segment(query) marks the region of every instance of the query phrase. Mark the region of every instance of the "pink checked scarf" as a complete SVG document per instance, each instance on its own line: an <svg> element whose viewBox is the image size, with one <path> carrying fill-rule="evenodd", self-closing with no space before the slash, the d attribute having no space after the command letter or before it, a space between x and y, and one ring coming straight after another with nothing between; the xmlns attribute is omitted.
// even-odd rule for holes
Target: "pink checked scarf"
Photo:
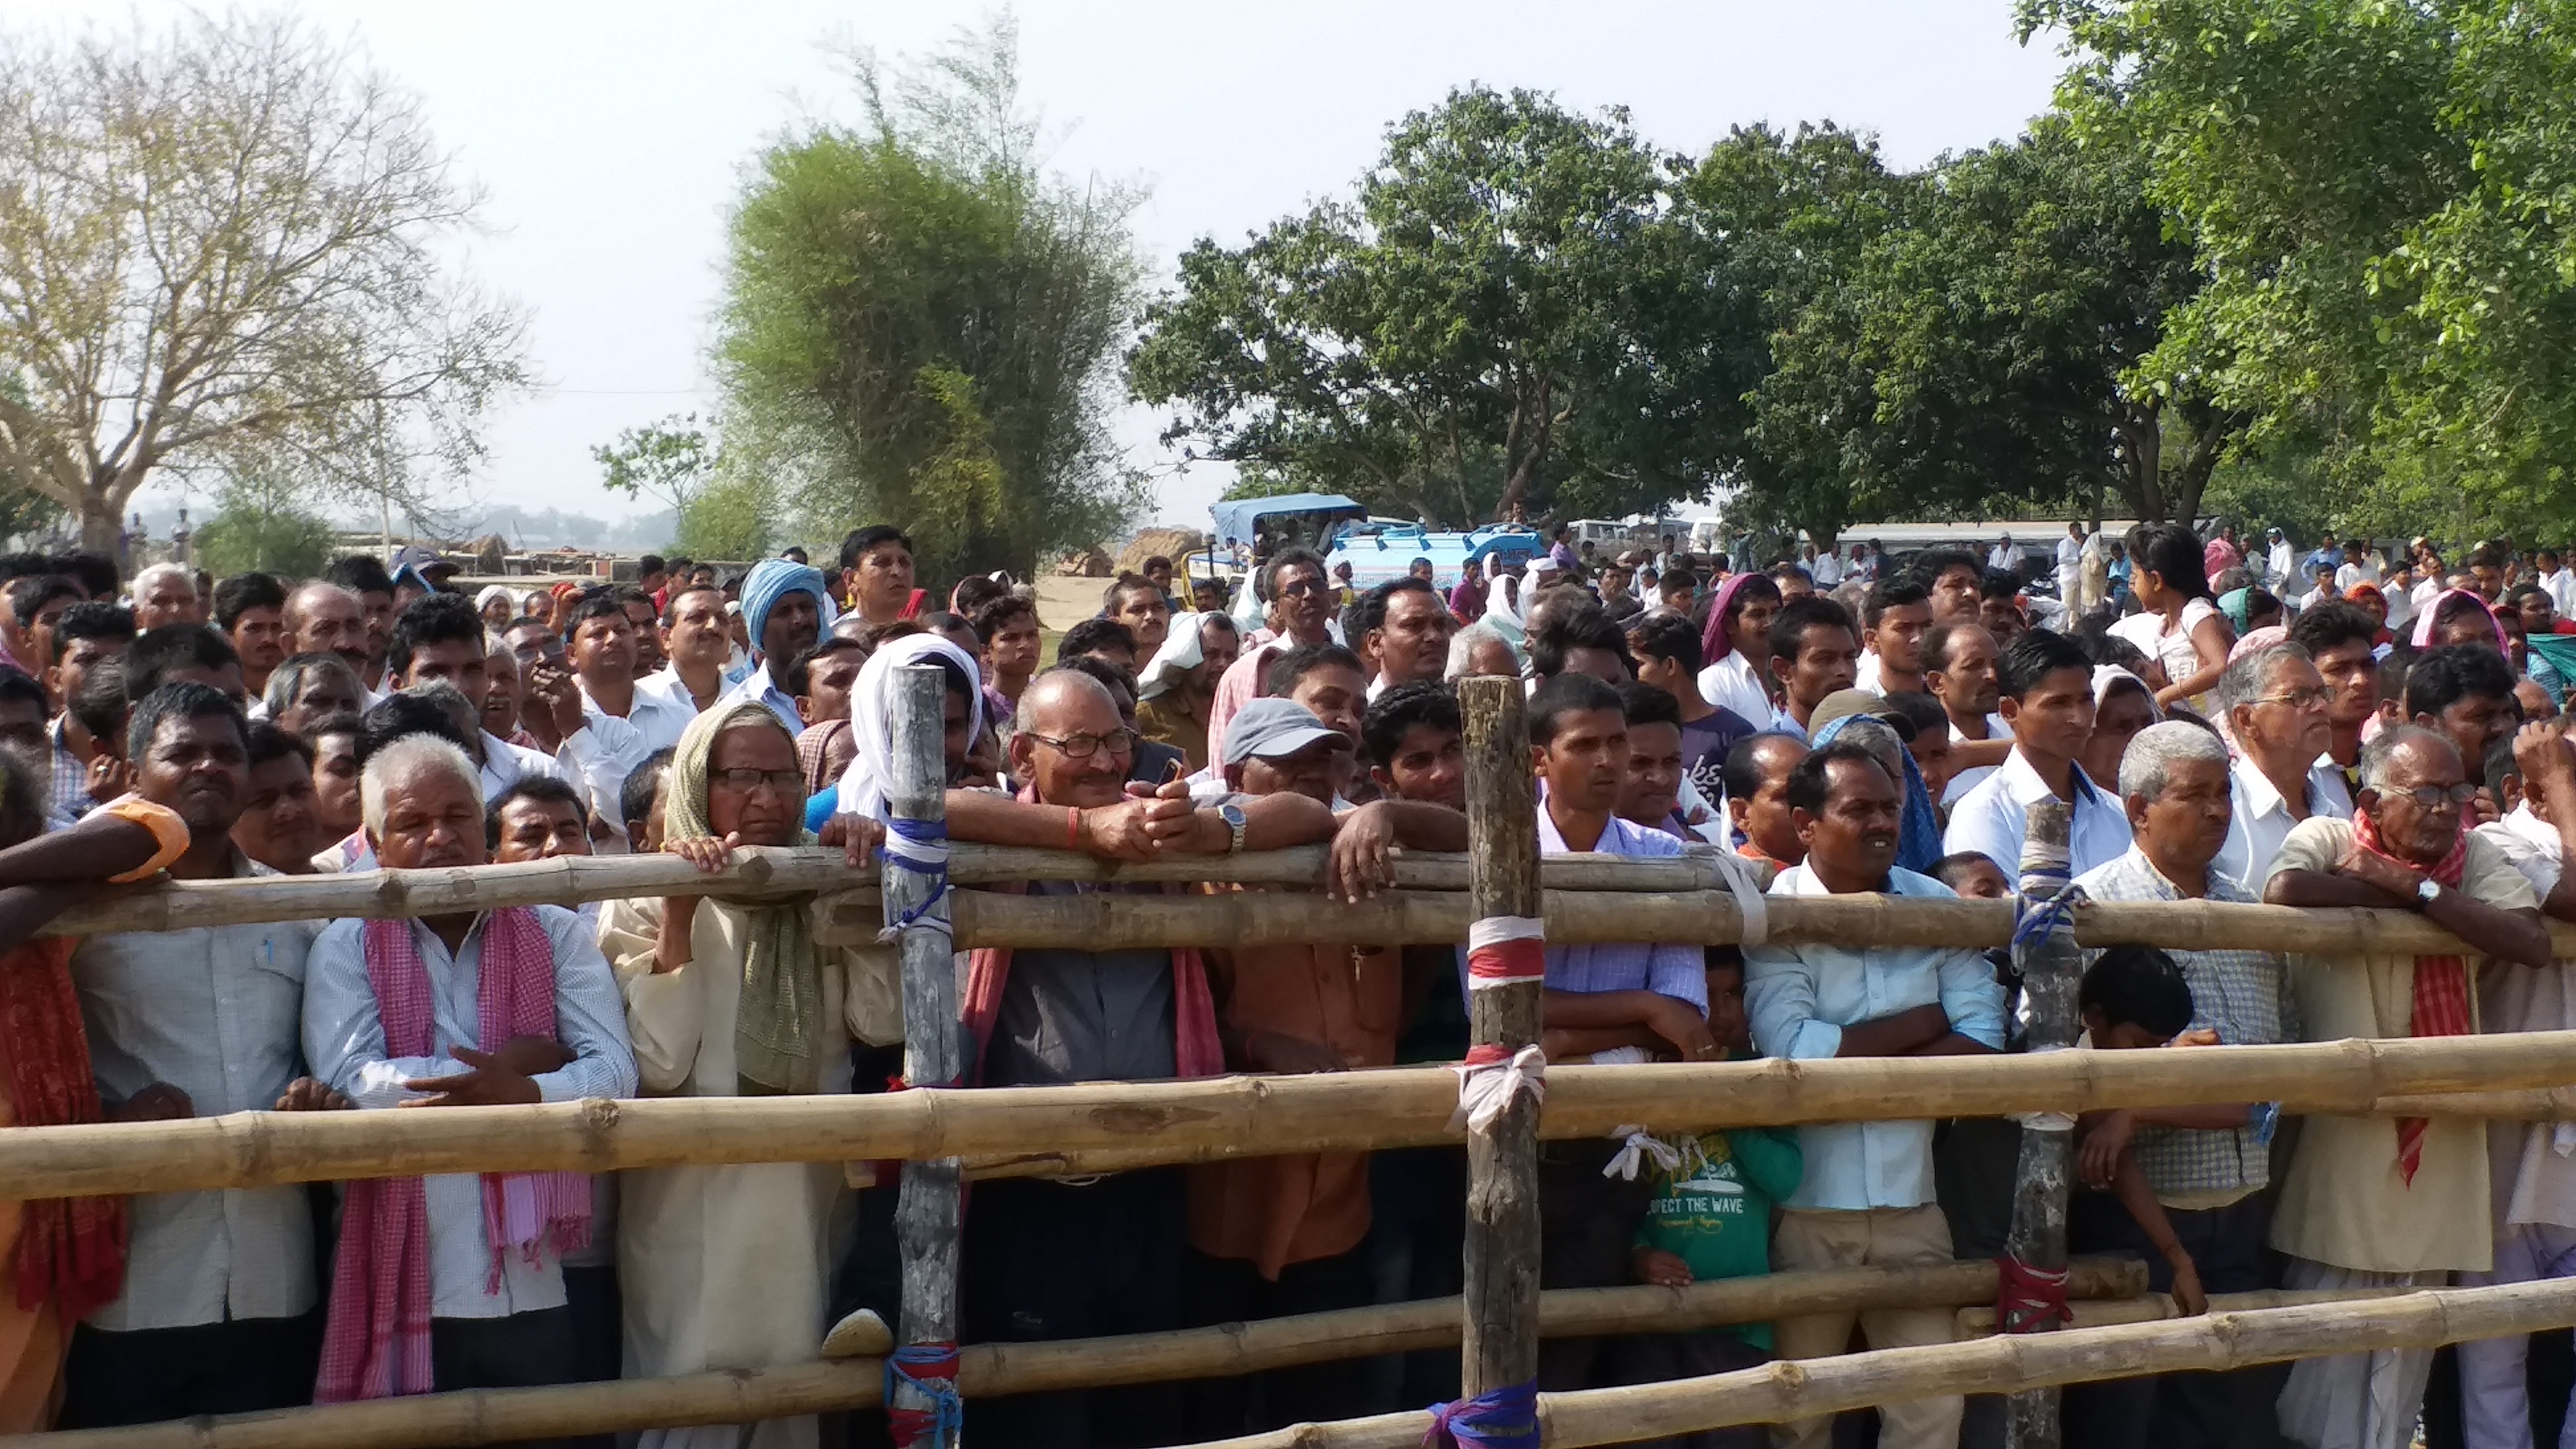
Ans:
<svg viewBox="0 0 2576 1449"><path fill-rule="evenodd" d="M2419 1037L2470 1035L2474 1030L2470 1012L2468 971L2464 959L2456 954L2416 956L2412 978L2410 1036ZM2409 1188L2420 1166L2428 1119L2402 1117L2396 1121L2399 1174ZM2464 829L2429 875L2446 889L2459 889L2464 877L2467 834ZM2368 813L2358 811L2353 820L2356 844L2364 850L2391 860Z"/></svg>
<svg viewBox="0 0 2576 1449"><path fill-rule="evenodd" d="M334 1402L428 1392L431 1388L429 1241L422 1179L418 1177L354 1180L347 1185L316 1402ZM478 984L478 1039L488 1051L519 1035L556 1039L553 945L531 908L495 910L485 921ZM498 1293L509 1250L536 1264L550 1238L558 1255L588 1244L592 1213L590 1178L576 1171L482 1175L483 1226L493 1254L486 1292ZM435 1018L430 983L406 920L375 920L363 928L364 954L390 1057L429 1057L435 1050Z"/></svg>

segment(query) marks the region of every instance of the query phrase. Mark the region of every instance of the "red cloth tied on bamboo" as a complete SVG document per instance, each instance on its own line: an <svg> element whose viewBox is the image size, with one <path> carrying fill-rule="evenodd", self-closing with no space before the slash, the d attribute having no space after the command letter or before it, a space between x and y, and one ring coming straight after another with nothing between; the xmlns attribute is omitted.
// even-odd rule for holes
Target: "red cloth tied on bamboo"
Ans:
<svg viewBox="0 0 2576 1449"><path fill-rule="evenodd" d="M2416 956L2414 964L2409 1034L2416 1038L2473 1034L2467 965L2462 957L2454 954ZM2424 1118L2399 1118L2395 1124L2398 1146L2398 1168L2402 1181L2410 1187L2420 1166L2428 1121ZM2454 839L2446 855L2427 874L2446 889L2459 889L2463 881L2467 852L2467 835L2464 829ZM2411 870L2416 867L2389 854L2368 814L2360 811L2353 819L2356 846Z"/></svg>
<svg viewBox="0 0 2576 1449"><path fill-rule="evenodd" d="M2070 1275L2067 1269L2045 1270L2029 1264L2009 1253L1994 1259L1998 1269L1997 1326L1999 1333L2018 1334L2045 1331L2064 1325L2070 1318L2067 1297Z"/></svg>
<svg viewBox="0 0 2576 1449"><path fill-rule="evenodd" d="M1544 981L1545 971L1543 928L1539 920L1525 917L1489 917L1474 922L1470 927L1467 962L1470 989L1478 990L1512 984Z"/></svg>
<svg viewBox="0 0 2576 1449"><path fill-rule="evenodd" d="M101 1122L103 1115L78 1002L67 968L75 938L33 940L0 957L0 1030L7 1040L8 1087L17 1125L40 1126ZM19 1309L33 1312L51 1299L66 1325L79 1320L116 1299L122 1290L127 1244L126 1202L121 1196L35 1199L22 1204L14 1261Z"/></svg>

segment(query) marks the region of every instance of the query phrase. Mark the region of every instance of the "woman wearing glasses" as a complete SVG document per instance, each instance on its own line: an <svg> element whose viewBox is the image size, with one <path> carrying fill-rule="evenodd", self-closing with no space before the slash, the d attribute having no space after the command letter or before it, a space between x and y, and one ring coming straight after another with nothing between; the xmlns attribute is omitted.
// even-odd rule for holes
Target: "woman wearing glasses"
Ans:
<svg viewBox="0 0 2576 1449"><path fill-rule="evenodd" d="M718 1097L848 1092L853 1084L852 1042L898 1046L904 1037L898 983L890 954L818 947L804 905L685 896L612 902L601 920L601 944L619 972L644 1095ZM845 1190L838 1163L666 1167L624 1173L618 1243L628 1371L647 1376L810 1361L825 1329L834 1218ZM740 847L812 843L801 824L806 793L794 741L769 707L745 697L694 718L675 748L666 789L666 849L714 871ZM653 1431L646 1445L702 1443L796 1449L818 1442L817 1421L810 1415L751 1426Z"/></svg>
<svg viewBox="0 0 2576 1449"><path fill-rule="evenodd" d="M2212 871L2250 893L2259 893L2283 842L2297 824L2314 816L2350 819L2353 805L2340 774L2328 756L2331 694L2303 646L2285 642L2243 651L2227 665L2214 688L2213 701L2222 730L2234 745L2230 774L2232 821Z"/></svg>

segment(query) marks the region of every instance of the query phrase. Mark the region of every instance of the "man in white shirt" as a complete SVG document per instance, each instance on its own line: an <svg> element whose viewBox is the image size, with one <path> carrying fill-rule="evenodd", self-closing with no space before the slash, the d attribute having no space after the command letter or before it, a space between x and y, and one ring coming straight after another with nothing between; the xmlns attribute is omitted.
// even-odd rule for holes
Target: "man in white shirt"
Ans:
<svg viewBox="0 0 2576 1449"><path fill-rule="evenodd" d="M88 1428L309 1403L319 1339L312 1211L304 1188L290 1186L130 1196L122 1292L73 1329L59 1428ZM280 922L87 937L69 961L87 1029L92 1068L110 1121L146 1121L337 1105L311 1081L299 1081L298 1013L315 922ZM166 867L172 878L195 880L275 875L242 854L229 837L248 792L246 727L238 708L211 687L178 683L138 703L130 731L138 796L178 813L189 831L186 851Z"/></svg>
<svg viewBox="0 0 2576 1449"><path fill-rule="evenodd" d="M1821 551L1811 544L1805 547L1804 554L1807 568L1814 583L1819 590L1829 590L1841 583L1843 570L1840 561L1831 550Z"/></svg>
<svg viewBox="0 0 2576 1449"><path fill-rule="evenodd" d="M2417 607L2414 595L2414 576L2411 566L2401 565L2390 573L2379 587L2386 605L2385 626L2394 634L2402 634L2413 619Z"/></svg>
<svg viewBox="0 0 2576 1449"><path fill-rule="evenodd" d="M2335 584L2339 596L2357 585L2379 583L2379 570L2369 562L2366 540L2356 538L2346 541L2344 548L2344 560L2335 573Z"/></svg>
<svg viewBox="0 0 2576 1449"><path fill-rule="evenodd" d="M1409 575L1375 587L1361 597L1355 615L1364 643L1357 653L1378 663L1378 673L1367 691L1372 702L1388 689L1416 681L1439 682L1443 677L1456 621L1431 583Z"/></svg>
<svg viewBox="0 0 2576 1449"><path fill-rule="evenodd" d="M1941 802L1950 806L1996 770L2011 750L2011 729L1996 709L1999 700L1996 669L1997 649L1993 637L1980 623L1935 623L1923 636L1919 656L1925 665L1925 689L1941 704L1951 726L1951 771Z"/></svg>
<svg viewBox="0 0 2576 1449"><path fill-rule="evenodd" d="M2551 597L2554 612L2561 619L2576 618L2576 571L2562 567L2562 556L2558 550L2544 546L2536 550L2534 560L2538 570L2537 582Z"/></svg>
<svg viewBox="0 0 2576 1449"><path fill-rule="evenodd" d="M2297 553L2281 528L2273 527L2267 530L2268 549L2265 562L2264 583L2278 594L2297 576Z"/></svg>
<svg viewBox="0 0 2576 1449"><path fill-rule="evenodd" d="M2119 857L2130 847L2130 829L2120 801L2086 777L2077 759L2090 737L2094 707L2091 660L2074 640L2048 630L2029 630L2005 650L1998 665L1999 712L2013 733L2014 747L2003 765L1958 801L1944 839L1945 854L1973 851L1986 855L2013 878L2020 873L2029 806L2051 796L2071 804L2069 873L2076 876Z"/></svg>
<svg viewBox="0 0 2576 1449"><path fill-rule="evenodd" d="M723 592L709 584L675 589L667 598L659 630L661 650L667 661L661 669L635 682L639 709L630 718L653 751L672 747L689 720L722 697L728 686L724 673L732 650Z"/></svg>
<svg viewBox="0 0 2576 1449"><path fill-rule="evenodd" d="M553 775L579 788L591 812L623 835L622 790L625 777L649 755L639 734L624 719L586 714L580 692L569 675L531 665L521 716L522 725L542 748L532 749L500 739L480 726L490 673L482 623L469 601L457 595L431 594L414 601L396 620L387 655L387 682L397 691L437 682L453 686L471 710L459 726L473 743L487 803L524 774Z"/></svg>
<svg viewBox="0 0 2576 1449"><path fill-rule="evenodd" d="M2000 541L1989 550L1986 557L1987 568L2018 574L2021 555L2008 532L2000 536Z"/></svg>
<svg viewBox="0 0 2576 1449"><path fill-rule="evenodd" d="M585 720L612 719L631 725L648 753L673 746L697 709L687 697L675 698L668 687L647 689L637 673L643 653L630 605L639 600L650 606L636 590L624 587L597 591L576 604L567 624L566 653L579 686Z"/></svg>
<svg viewBox="0 0 2576 1449"><path fill-rule="evenodd" d="M1863 650L1856 668L1853 687L1872 694L1922 693L1927 689L1923 644L1932 619L1928 589L1918 582L1901 578L1874 583L1865 597L1863 608Z"/></svg>
<svg viewBox="0 0 2576 1449"><path fill-rule="evenodd" d="M2275 857L2294 825L2316 814L2350 819L2353 804L2341 775L2330 756L2332 691L2325 685L2306 647L2284 642L2249 652L2229 662L2213 691L2215 705L2240 753L2230 766L2231 824L2211 869L2251 896L2258 896Z"/></svg>
<svg viewBox="0 0 2576 1449"><path fill-rule="evenodd" d="M2058 541L2055 554L2056 572L2060 599L2071 609L2077 605L2081 558L2084 544L2084 529L2081 520L2069 522L2067 535Z"/></svg>
<svg viewBox="0 0 2576 1449"><path fill-rule="evenodd" d="M632 1096L638 1084L620 992L592 935L577 914L561 907L541 906L405 920L332 922L315 940L303 1009L303 1046L319 1078L363 1109L495 1105ZM574 1328L564 1289L562 1254L587 1245L593 1218L590 1178L574 1172L503 1174L496 1184L509 1240L493 1241L485 1174L375 1179L347 1186L318 1400L329 1401L475 1388L524 1387L573 1381L577 1372ZM362 780L366 834L379 859L390 868L443 868L486 863L486 820L472 764L455 745L421 733L396 740L369 759ZM425 1232L394 1247L373 1226L414 1210ZM486 1035L497 1020L514 1034L497 1042Z"/></svg>

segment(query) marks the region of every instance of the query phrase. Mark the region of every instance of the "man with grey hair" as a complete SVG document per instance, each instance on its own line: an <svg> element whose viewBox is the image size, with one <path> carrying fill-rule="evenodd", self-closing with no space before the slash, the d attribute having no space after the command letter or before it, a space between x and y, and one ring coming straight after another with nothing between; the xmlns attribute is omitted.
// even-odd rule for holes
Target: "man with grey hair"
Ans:
<svg viewBox="0 0 2576 1449"><path fill-rule="evenodd" d="M321 720L338 714L359 712L366 704L366 692L355 668L335 653L311 652L291 655L270 672L263 694L252 706L252 719L265 720L308 740L310 728Z"/></svg>
<svg viewBox="0 0 2576 1449"><path fill-rule="evenodd" d="M1460 629L1450 636L1444 679L1451 684L1464 677L1519 677L1519 656L1509 640L1492 624L1480 621Z"/></svg>
<svg viewBox="0 0 2576 1449"><path fill-rule="evenodd" d="M2085 1186L2106 1189L2123 1150L2132 1152L2187 1258L2174 1263L2155 1250L2127 1212L2106 1192L2079 1193L2070 1207L2070 1247L2136 1253L2148 1262L2153 1291L2167 1292L2180 1269L2189 1266L2206 1293L2249 1291L2263 1287L2261 1257L2273 1108L2262 1103L2113 1111L2084 1139L2077 1167ZM2092 900L2124 902L2206 900L2250 904L2254 897L2213 863L2231 836L2231 768L2222 742L2198 724L2169 720L2135 734L2121 761L2117 781L2133 839L2127 853L2080 876L2074 884ZM2180 1374L2069 1388L2064 1400L2069 1443L2110 1442L2114 1425L2145 1426L2146 1441L2178 1449L2224 1448L2246 1397L2262 1380L2256 1375ZM2257 1046L2298 1039L2283 958L2267 951L2166 949L2190 986L2194 1013L2185 1038L2194 1042Z"/></svg>
<svg viewBox="0 0 2576 1449"><path fill-rule="evenodd" d="M2291 830L2263 893L2271 905L2413 909L2468 944L2463 955L2292 955L2288 967L2303 1033L2310 1041L2462 1035L2477 1029L2473 974L2500 961L2545 969L2553 949L2530 884L2490 840L2463 832L2464 810L2475 790L2450 739L2425 728L2399 725L2365 747L2355 818L2312 817ZM2285 1285L2295 1289L2439 1286L2455 1272L2490 1272L2493 1241L2486 1125L2476 1120L2313 1115L2303 1122L2278 1201L2270 1242L2289 1257ZM2409 1442L2432 1366L2429 1348L2306 1359L2291 1370L2278 1418L2288 1437L2316 1449L2380 1449Z"/></svg>
<svg viewBox="0 0 2576 1449"><path fill-rule="evenodd" d="M588 927L573 910L542 905L399 920L336 920L315 938L305 981L301 1037L316 1077L364 1110L564 1101L632 1096L638 1082L621 993ZM564 1383L578 1376L561 1257L588 1244L594 1217L590 1178L575 1171L378 1179L347 1184L317 1398L325 1402L431 1391ZM363 828L380 863L396 870L477 866L488 861L483 793L475 766L453 742L414 733L378 749L361 775ZM417 1230L398 1236L385 1229L407 1221ZM509 1211L487 1211L487 1190Z"/></svg>
<svg viewBox="0 0 2576 1449"><path fill-rule="evenodd" d="M361 680L362 688L372 660L363 604L356 592L317 579L290 592L281 615L290 654L328 652L340 656ZM374 703L381 695L369 689L362 698L361 706Z"/></svg>
<svg viewBox="0 0 2576 1449"><path fill-rule="evenodd" d="M130 590L138 632L173 624L204 623L204 614L191 571L175 563L158 563L139 571L132 580Z"/></svg>
<svg viewBox="0 0 2576 1449"><path fill-rule="evenodd" d="M2214 868L2246 892L2258 892L2281 845L2296 824L2315 815L2350 818L2352 801L2329 753L2332 727L2327 711L2333 697L2303 645L2280 643L2246 652L2228 662L2212 692L2219 722L2238 748L2230 773L2232 821Z"/></svg>

